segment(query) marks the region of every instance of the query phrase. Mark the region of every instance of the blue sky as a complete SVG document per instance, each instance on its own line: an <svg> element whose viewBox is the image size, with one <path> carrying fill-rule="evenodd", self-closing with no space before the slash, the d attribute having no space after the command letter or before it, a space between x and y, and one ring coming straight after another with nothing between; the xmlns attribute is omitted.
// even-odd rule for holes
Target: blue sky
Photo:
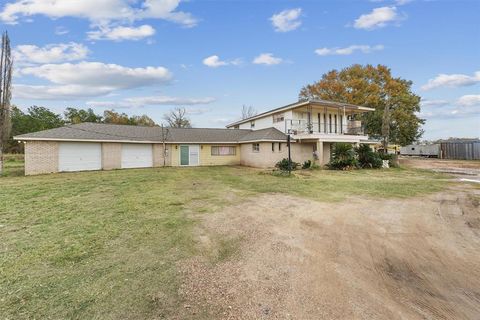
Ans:
<svg viewBox="0 0 480 320"><path fill-rule="evenodd" d="M186 107L195 127L220 127L239 118L242 105L252 106L260 112L296 101L302 86L320 79L322 74L334 68L339 69L355 63L385 64L391 68L394 75L414 81L413 90L423 98L422 116L427 120L424 138L480 137L480 1L369 0L361 1L263 1L87 0L73 2L68 0L2 0L0 6L0 23L9 33L15 53L14 103L24 109L32 105L46 106L60 113L66 107L91 107L99 113L108 108L131 114L147 114L159 123L163 114L177 105Z"/></svg>

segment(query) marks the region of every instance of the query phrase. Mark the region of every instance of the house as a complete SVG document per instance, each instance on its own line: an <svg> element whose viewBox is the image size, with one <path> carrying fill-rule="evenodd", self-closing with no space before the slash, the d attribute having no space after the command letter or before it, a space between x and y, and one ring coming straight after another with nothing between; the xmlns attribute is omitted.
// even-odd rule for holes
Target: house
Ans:
<svg viewBox="0 0 480 320"><path fill-rule="evenodd" d="M335 142L348 142L353 144L368 143L368 138L359 122L353 115L374 110L366 107L320 100L299 102L265 112L252 117L228 125L226 129L202 128L165 128L93 123L81 123L17 136L13 139L25 142L25 174L29 175L56 172L170 166L242 165L262 168L274 166L276 162L288 156L287 135L291 136L291 155L293 161L300 162L313 159L317 155L317 162L321 165L329 162L331 145Z"/></svg>

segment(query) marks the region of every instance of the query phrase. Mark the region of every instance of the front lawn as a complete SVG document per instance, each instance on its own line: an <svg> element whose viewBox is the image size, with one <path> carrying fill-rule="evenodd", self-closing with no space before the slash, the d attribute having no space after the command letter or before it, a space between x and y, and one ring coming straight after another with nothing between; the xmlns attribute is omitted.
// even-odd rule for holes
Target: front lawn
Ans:
<svg viewBox="0 0 480 320"><path fill-rule="evenodd" d="M350 172L328 171L303 171L290 178L276 177L258 170L240 167L165 168L56 174L26 177L20 176L21 166L18 161L7 162L7 176L0 177L0 311L2 318L19 319L25 318L124 319L169 318L175 315L176 309L183 306L177 291L180 280L176 267L180 260L199 254L210 254L196 249L195 225L203 214L210 214L257 194L275 192L311 198L320 201L340 201L351 196L380 197L408 197L439 191L446 185L445 176L423 171L397 169L385 170L362 170Z"/></svg>

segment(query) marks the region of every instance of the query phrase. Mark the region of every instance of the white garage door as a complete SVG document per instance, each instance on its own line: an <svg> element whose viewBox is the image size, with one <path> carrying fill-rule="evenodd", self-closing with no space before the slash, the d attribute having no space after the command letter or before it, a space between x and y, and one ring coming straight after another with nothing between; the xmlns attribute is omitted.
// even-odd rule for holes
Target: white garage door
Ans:
<svg viewBox="0 0 480 320"><path fill-rule="evenodd" d="M101 155L101 143L64 142L60 142L59 145L59 171L74 171L95 170L99 170L102 168Z"/></svg>
<svg viewBox="0 0 480 320"><path fill-rule="evenodd" d="M121 168L134 168L151 167L153 166L153 162L152 145L150 144L122 144L122 149Z"/></svg>

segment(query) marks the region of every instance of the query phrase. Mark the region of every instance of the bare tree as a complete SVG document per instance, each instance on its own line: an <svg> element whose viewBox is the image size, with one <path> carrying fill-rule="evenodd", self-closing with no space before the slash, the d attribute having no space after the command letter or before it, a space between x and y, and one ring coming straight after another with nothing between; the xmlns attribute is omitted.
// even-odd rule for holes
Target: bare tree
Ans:
<svg viewBox="0 0 480 320"><path fill-rule="evenodd" d="M257 115L257 111L252 107L254 106L249 106L243 105L242 108L242 120L245 119L252 117L256 115Z"/></svg>
<svg viewBox="0 0 480 320"><path fill-rule="evenodd" d="M11 87L12 74L13 60L11 55L10 42L7 32L2 35L2 37L0 60L0 173L3 173L3 150L10 135L11 123L10 113Z"/></svg>
<svg viewBox="0 0 480 320"><path fill-rule="evenodd" d="M190 128L192 127L190 119L186 116L187 112L185 108L180 107L176 107L168 113L163 116L164 120L166 120L169 126L175 128Z"/></svg>

